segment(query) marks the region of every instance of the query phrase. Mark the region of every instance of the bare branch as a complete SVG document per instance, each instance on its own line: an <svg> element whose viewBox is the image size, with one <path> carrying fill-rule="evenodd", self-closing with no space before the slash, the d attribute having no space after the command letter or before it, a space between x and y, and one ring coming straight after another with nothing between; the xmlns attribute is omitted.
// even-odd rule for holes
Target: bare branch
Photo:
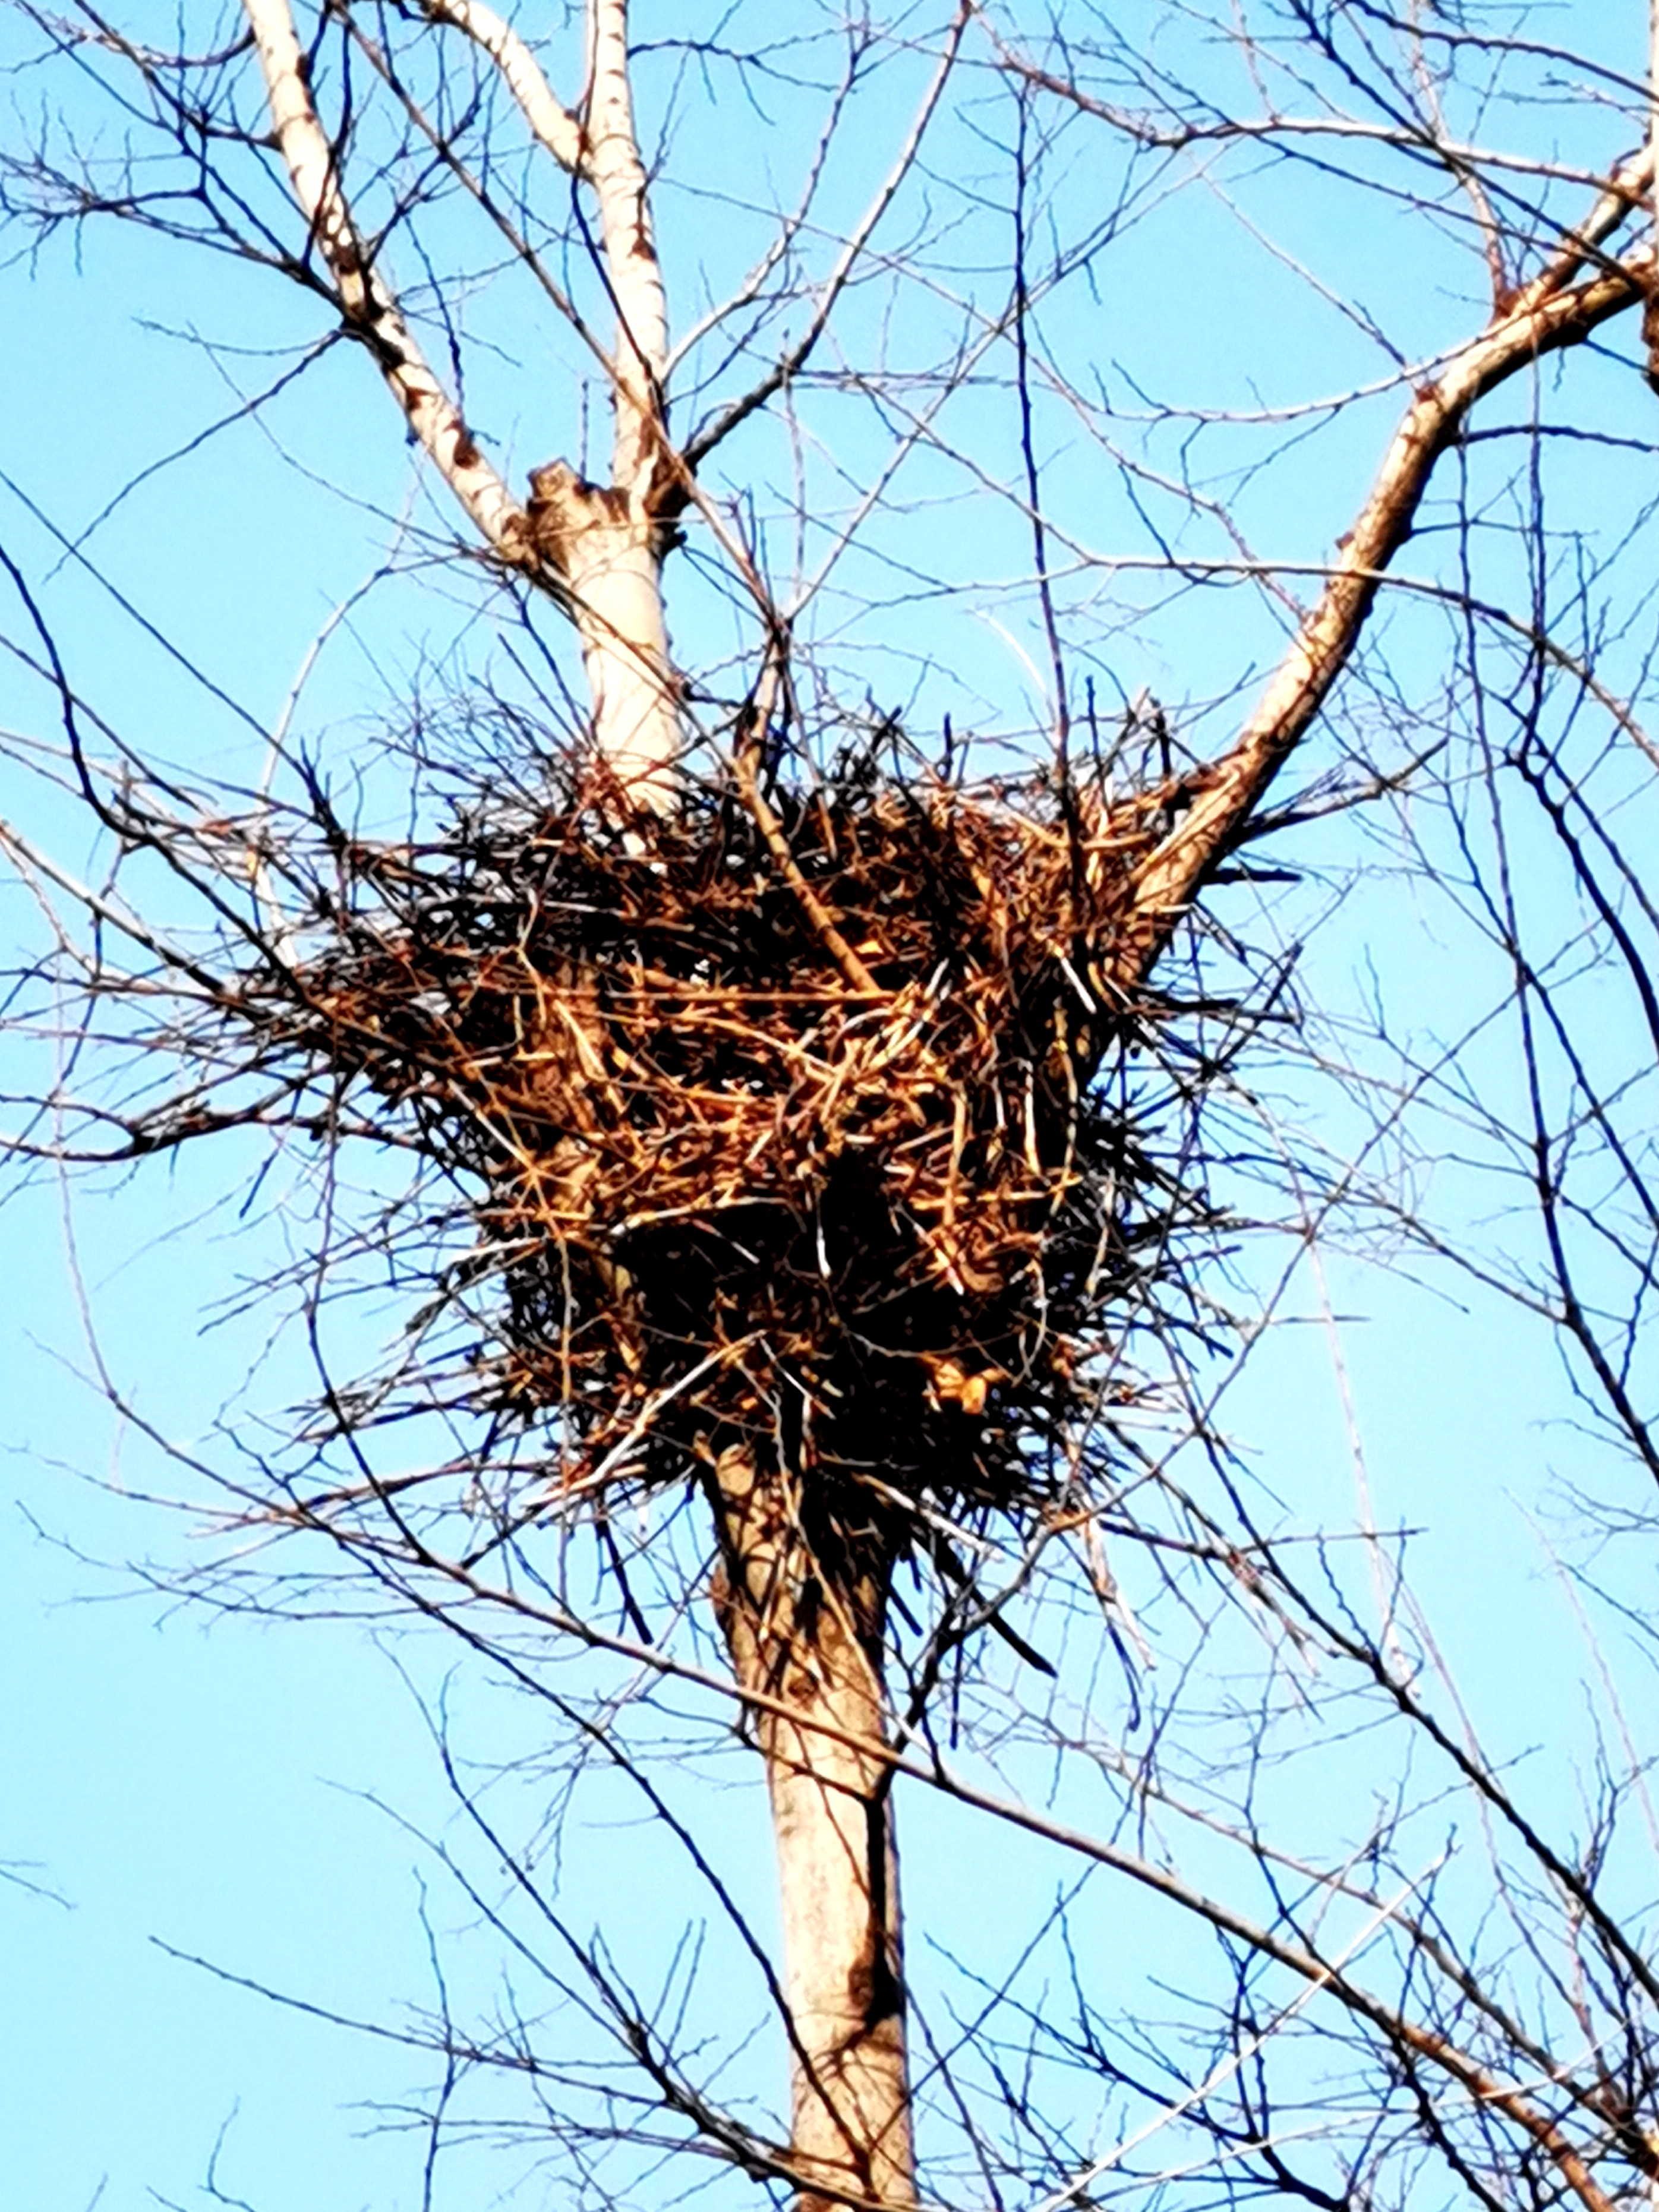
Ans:
<svg viewBox="0 0 1659 2212"><path fill-rule="evenodd" d="M1340 547L1338 562L1234 748L1203 775L1188 813L1144 866L1136 885L1134 927L1126 947L1126 973L1144 973L1211 866L1220 857L1315 720L1356 647L1390 561L1408 537L1434 469L1479 398L1547 354L1577 343L1645 295L1654 271L1653 249L1645 243L1575 286L1565 282L1585 258L1588 246L1570 236L1548 269L1531 283L1417 396L1397 430L1364 507Z"/></svg>
<svg viewBox="0 0 1659 2212"><path fill-rule="evenodd" d="M646 176L634 119L629 73L627 0L590 0L591 63L586 137L587 167L599 204L606 273L618 322L613 390L615 427L612 483L645 509L654 504L653 489L665 473L662 382L667 351L666 306L653 232Z"/></svg>
<svg viewBox="0 0 1659 2212"><path fill-rule="evenodd" d="M823 289L804 332L759 381L691 439L684 452L687 466L695 468L721 441L789 383L805 364L819 342L875 231L914 167L924 137L953 70L965 32L975 12L974 0L961 0L937 68L898 156L837 260Z"/></svg>
<svg viewBox="0 0 1659 2212"><path fill-rule="evenodd" d="M496 64L534 137L571 177L580 179L587 174L586 149L580 123L556 97L538 63L518 33L482 0L420 0L428 21L453 27L468 37Z"/></svg>
<svg viewBox="0 0 1659 2212"><path fill-rule="evenodd" d="M335 156L308 90L305 61L288 0L244 0L265 82L274 129L296 201L309 226L312 240L328 268L343 319L370 350L415 437L494 550L516 566L534 566L533 543L524 510L481 451L463 418L427 362L386 281L375 267L358 231L339 179Z"/></svg>

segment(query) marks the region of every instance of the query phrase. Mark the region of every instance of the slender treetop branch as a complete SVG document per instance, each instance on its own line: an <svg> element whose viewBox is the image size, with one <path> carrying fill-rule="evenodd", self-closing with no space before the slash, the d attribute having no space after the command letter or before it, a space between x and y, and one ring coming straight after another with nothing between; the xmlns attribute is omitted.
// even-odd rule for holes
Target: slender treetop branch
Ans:
<svg viewBox="0 0 1659 2212"><path fill-rule="evenodd" d="M555 96L542 69L522 39L499 15L477 0L422 0L423 13L430 22L452 26L467 36L495 64L534 137L573 178L583 179L588 173L582 131L576 118Z"/></svg>
<svg viewBox="0 0 1659 2212"><path fill-rule="evenodd" d="M667 349L666 304L650 216L647 178L638 144L629 84L627 0L592 0L590 15L591 63L586 125L586 169L598 200L605 271L618 319L613 381L614 419L613 483L647 511L665 453L663 385Z"/></svg>
<svg viewBox="0 0 1659 2212"><path fill-rule="evenodd" d="M1231 751L1201 773L1194 805L1140 870L1117 977L1126 988L1146 975L1209 871L1231 848L1284 763L1306 734L1352 656L1391 561L1409 536L1435 466L1480 398L1543 355L1580 342L1599 325L1651 294L1656 258L1647 240L1620 259L1604 259L1580 283L1571 281L1595 253L1593 237L1569 232L1547 268L1525 288L1416 395L1398 428L1360 514L1343 539L1318 601L1308 613ZM1608 196L1628 213L1631 198ZM1646 155L1632 169L1650 173Z"/></svg>

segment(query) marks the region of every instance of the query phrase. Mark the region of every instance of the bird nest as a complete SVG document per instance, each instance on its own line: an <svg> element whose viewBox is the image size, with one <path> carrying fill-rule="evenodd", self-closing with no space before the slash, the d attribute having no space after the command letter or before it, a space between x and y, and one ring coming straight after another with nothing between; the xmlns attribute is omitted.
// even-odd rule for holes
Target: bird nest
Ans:
<svg viewBox="0 0 1659 2212"><path fill-rule="evenodd" d="M1101 786L900 784L866 772L769 799L744 775L622 826L574 787L542 806L480 800L428 843L371 847L331 827L335 887L325 900L325 949L291 974L284 1042L367 1085L471 1192L477 1241L461 1273L496 1283L492 1342L477 1357L479 1403L556 1431L565 1490L594 1492L616 1477L683 1479L736 1443L835 1494L1006 1507L1029 1491L1034 1457L1115 1386L1110 1319L1171 1255L1171 1221L1191 1196L1140 1147L1133 1114L1107 1097L1106 1066L1146 1042L1145 1010L1125 998L1117 954L1134 866L1167 826L1158 793L1114 805Z"/></svg>

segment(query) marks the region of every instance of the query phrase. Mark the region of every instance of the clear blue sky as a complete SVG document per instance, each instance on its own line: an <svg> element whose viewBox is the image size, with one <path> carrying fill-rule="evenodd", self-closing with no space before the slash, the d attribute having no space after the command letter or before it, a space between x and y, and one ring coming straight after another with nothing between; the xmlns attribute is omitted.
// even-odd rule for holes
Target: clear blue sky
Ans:
<svg viewBox="0 0 1659 2212"><path fill-rule="evenodd" d="M140 1588L121 1563L187 1555L191 1523L123 1498L165 1472L100 1396L73 1285L79 1271L107 1368L171 1437L207 1437L262 1343L258 1313L211 1323L216 1306L280 1250L281 1216L236 1227L252 1157L228 1152L63 1192L49 1177L12 1196L0 1218L0 1399L9 1510L0 1521L1 1856L27 1880L1 1884L0 2197L22 2212L131 2212L161 2199L196 2209L218 2147L217 2186L260 2212L410 2212L421 2203L421 2140L375 2124L426 2072L406 2051L278 2008L166 1954L162 1943L356 2018L393 2023L434 1996L422 1899L465 1990L486 2000L501 1954L405 1826L454 1832L424 1718L459 1656L436 1638L332 1620L284 1626L178 1608ZM1417 1526L1415 1581L1481 1728L1505 1752L1541 1742L1539 1785L1557 1798L1573 1786L1583 1656L1527 1512L1601 1464L1571 1428L1565 1377L1540 1330L1444 1273L1424 1286L1334 1255L1328 1280L1379 1523ZM319 629L380 563L415 480L396 422L364 360L342 348L288 398L142 484L91 542L105 575L264 726L275 720ZM316 331L310 309L264 275L96 227L0 274L0 471L71 536L139 471L190 441L270 370L246 352L214 361L189 335L273 352ZM1105 295L1072 295L1060 338L1073 356L1201 408L1309 399L1379 373L1377 348L1246 242L1230 214L1200 191L1144 221L1104 262ZM875 537L884 554L993 580L957 599L884 615L891 572L856 567L823 623L883 700L913 689L920 719L1017 728L1033 719L1035 637L1018 532L924 456L915 507ZM76 680L142 750L234 777L258 772L251 729L210 700L0 485L0 541L38 584ZM296 726L346 758L429 664L477 669L490 649L471 589L412 577L381 584L336 632L306 691ZM1264 1344L1227 1404L1226 1425L1271 1487L1302 1516L1352 1522L1354 1477L1341 1400L1313 1283L1300 1279L1288 1304L1300 1322ZM1419 357L1470 325L1467 264L1435 259L1379 204L1321 198L1304 177L1258 184L1250 208ZM1348 899L1310 952L1308 996L1352 1008L1372 970L1419 1036L1452 1033L1492 981L1431 901L1391 880ZM1102 686L1196 701L1246 682L1273 649L1272 622L1240 592L1202 597L1132 625L1139 581L1080 584L1100 595ZM1317 563L1351 514L1399 402L1389 393L1237 495L1263 550ZM981 1910L987 1847L933 1808L910 1807L915 1936L951 1942ZM651 1887L643 1845L596 1817L569 1892L578 1914L631 1878L626 1940L641 1959L665 1955L699 1902ZM521 472L573 435L568 393L526 344L482 368L480 408ZM1054 429L1055 509L1099 547L1145 550L1120 482ZM15 775L0 807L77 867L96 866L94 842L73 811ZM1589 360L1567 369L1568 405L1644 440L1653 431L1632 382ZM527 1753L540 1725L466 1679L452 1693L489 1753ZM478 2205L527 2170L526 2203L562 2200L525 2150L466 2167L440 2201ZM763 1811L752 1778L717 1812L724 1847L764 1898ZM1560 41L1619 33L1630 67L1641 53L1638 0L1552 10ZM1473 1234L1492 1203L1480 1177L1446 1166L1433 1188L1445 1218ZM763 432L721 459L732 481L786 482L787 441ZM10 668L0 673L0 725L50 729L43 694ZM1422 697L1433 694L1433 625L1400 617L1400 666ZM1652 476L1652 454L1587 464L1577 495L1589 528L1616 474ZM686 575L675 620L700 649L716 635L713 598ZM835 459L854 479L875 465L876 435L850 410ZM300 1361L279 1348L255 1394L271 1410L303 1389ZM1624 149L1588 111L1565 154L1602 161ZM669 250L710 215L665 195ZM1336 827L1310 848L1338 878L1355 851ZM7 887L0 908L7 945L29 927L26 902ZM1291 933L1319 902L1309 890L1263 926ZM1633 1712L1652 1728L1651 1680L1635 1673ZM42 88L15 79L15 135ZM1242 448L1214 459L1223 491ZM1091 182L1080 156L1066 204Z"/></svg>

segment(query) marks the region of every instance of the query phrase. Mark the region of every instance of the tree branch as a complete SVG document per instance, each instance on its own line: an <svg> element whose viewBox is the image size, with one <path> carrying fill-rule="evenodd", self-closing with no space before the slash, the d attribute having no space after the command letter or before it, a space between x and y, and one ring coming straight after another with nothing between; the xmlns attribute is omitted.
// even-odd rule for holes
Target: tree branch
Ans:
<svg viewBox="0 0 1659 2212"><path fill-rule="evenodd" d="M1275 776L1313 723L1355 649L1390 562L1409 536L1435 466L1480 398L1546 354L1581 342L1602 323L1644 298L1653 280L1654 249L1645 242L1620 260L1608 260L1577 285L1570 281L1594 252L1595 230L1629 209L1649 169L1645 154L1603 198L1583 232L1570 233L1550 264L1419 391L1398 428L1364 505L1343 540L1318 602L1310 611L1232 750L1200 774L1194 801L1175 830L1147 859L1139 873L1119 963L1119 981L1127 987L1144 976L1210 870L1235 841Z"/></svg>
<svg viewBox="0 0 1659 2212"><path fill-rule="evenodd" d="M499 15L477 0L420 0L427 21L459 29L495 64L534 137L568 174L580 180L589 173L583 131L575 117L555 96L542 69L522 39Z"/></svg>
<svg viewBox="0 0 1659 2212"><path fill-rule="evenodd" d="M612 481L643 510L653 505L653 489L666 463L662 385L667 350L666 304L650 217L647 180L634 121L629 71L627 0L592 0L590 16L591 58L586 167L599 204L605 266L618 323L613 376L615 420Z"/></svg>
<svg viewBox="0 0 1659 2212"><path fill-rule="evenodd" d="M815 349L874 231L914 166L923 139L953 70L973 10L973 0L963 0L946 36L944 52L898 157L837 261L804 334L750 391L727 406L690 441L684 456L688 468L693 469L739 424L768 403L799 371Z"/></svg>
<svg viewBox="0 0 1659 2212"><path fill-rule="evenodd" d="M340 183L334 152L309 93L304 59L289 0L243 0L267 91L275 137L298 204L330 275L343 319L371 351L414 436L495 551L520 567L536 567L534 540L523 509L501 477L482 454L461 415L427 362L392 293L374 266Z"/></svg>

